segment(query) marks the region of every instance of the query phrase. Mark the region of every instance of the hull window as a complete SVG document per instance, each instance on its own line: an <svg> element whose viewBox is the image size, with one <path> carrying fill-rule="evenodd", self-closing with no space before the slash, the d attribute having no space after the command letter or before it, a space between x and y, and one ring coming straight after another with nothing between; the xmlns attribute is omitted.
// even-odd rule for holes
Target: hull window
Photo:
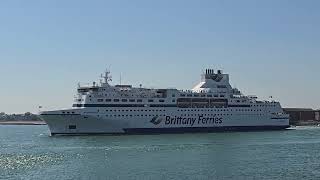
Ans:
<svg viewBox="0 0 320 180"><path fill-rule="evenodd" d="M76 129L76 125L69 125L69 129Z"/></svg>

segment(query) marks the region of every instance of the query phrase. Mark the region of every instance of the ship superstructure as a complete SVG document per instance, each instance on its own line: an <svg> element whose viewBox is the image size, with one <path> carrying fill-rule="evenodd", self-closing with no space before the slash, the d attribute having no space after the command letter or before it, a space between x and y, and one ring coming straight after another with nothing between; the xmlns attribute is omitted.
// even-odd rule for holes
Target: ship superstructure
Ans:
<svg viewBox="0 0 320 180"><path fill-rule="evenodd" d="M48 125L52 135L59 134L114 134L175 133L198 132L237 131L262 130L271 130L284 129L289 127L289 116L283 112L279 102L273 101L258 101L256 96L245 96L237 89L232 87L229 82L229 75L223 73L221 69L216 72L212 69L206 69L202 75L200 83L190 90L166 89L157 89L138 87L134 87L130 85L110 85L111 78L110 72L106 71L100 84L94 83L89 86L79 86L77 90L77 94L72 108L63 110L51 111L44 111L40 114L42 118Z"/></svg>

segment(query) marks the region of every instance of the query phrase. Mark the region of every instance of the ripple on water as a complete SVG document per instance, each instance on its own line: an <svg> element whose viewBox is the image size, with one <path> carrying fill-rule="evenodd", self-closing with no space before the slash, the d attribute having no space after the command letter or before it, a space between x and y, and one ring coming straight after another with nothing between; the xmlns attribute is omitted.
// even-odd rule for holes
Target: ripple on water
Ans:
<svg viewBox="0 0 320 180"><path fill-rule="evenodd" d="M10 174L17 171L29 170L38 167L51 164L56 164L62 161L64 157L62 155L56 154L0 154L0 170L5 172L6 174Z"/></svg>
<svg viewBox="0 0 320 180"><path fill-rule="evenodd" d="M202 149L210 147L211 146L218 145L220 144L216 144L205 143L201 144L161 144L141 145L120 146L119 145L107 146L86 146L88 147L78 146L58 147L51 147L51 150L55 150L58 151L62 150L65 152L69 152L67 151L73 152L81 149L82 150L94 150L115 151L126 151L145 152L164 151L168 150L173 151L190 150L197 149Z"/></svg>
<svg viewBox="0 0 320 180"><path fill-rule="evenodd" d="M176 151L191 150L195 150L206 149L215 144L206 143L208 144L205 143L201 144L160 144L148 145L130 146L111 146L105 149L108 151L121 151L125 150L125 151L144 152L148 152L167 151Z"/></svg>

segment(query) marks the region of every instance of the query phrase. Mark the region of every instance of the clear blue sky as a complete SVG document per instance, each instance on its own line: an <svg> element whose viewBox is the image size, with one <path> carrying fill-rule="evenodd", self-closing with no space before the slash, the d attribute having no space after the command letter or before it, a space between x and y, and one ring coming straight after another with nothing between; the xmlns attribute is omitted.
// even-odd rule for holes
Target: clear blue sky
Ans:
<svg viewBox="0 0 320 180"><path fill-rule="evenodd" d="M37 0L2 0L0 4L0 110L9 113L36 112L39 105L49 108L70 107L79 81L83 83L95 81L104 68L110 66L115 84L119 82L119 74L122 74L123 83L137 85L141 83L147 87L175 87L181 89L190 88L198 82L203 69L210 67L215 69L220 68L231 75L231 83L248 95L255 94L262 98L272 95L286 107L303 107L320 108L320 1L316 0L266 0L262 1L252 0L175 0L116 0L112 1L104 0Z"/></svg>

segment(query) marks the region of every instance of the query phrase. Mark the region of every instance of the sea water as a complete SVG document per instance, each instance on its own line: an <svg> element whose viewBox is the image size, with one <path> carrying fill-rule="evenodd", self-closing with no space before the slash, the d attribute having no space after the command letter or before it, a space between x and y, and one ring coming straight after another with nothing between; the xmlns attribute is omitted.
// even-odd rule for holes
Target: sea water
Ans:
<svg viewBox="0 0 320 180"><path fill-rule="evenodd" d="M320 128L314 127L301 127L280 131L209 133L201 134L173 134L151 135L91 136L49 136L48 126L1 125L0 130L0 179L39 179L43 180L52 179L133 179L141 180L146 179L158 180L167 179L180 179L184 180L203 179L303 179L320 179Z"/></svg>

